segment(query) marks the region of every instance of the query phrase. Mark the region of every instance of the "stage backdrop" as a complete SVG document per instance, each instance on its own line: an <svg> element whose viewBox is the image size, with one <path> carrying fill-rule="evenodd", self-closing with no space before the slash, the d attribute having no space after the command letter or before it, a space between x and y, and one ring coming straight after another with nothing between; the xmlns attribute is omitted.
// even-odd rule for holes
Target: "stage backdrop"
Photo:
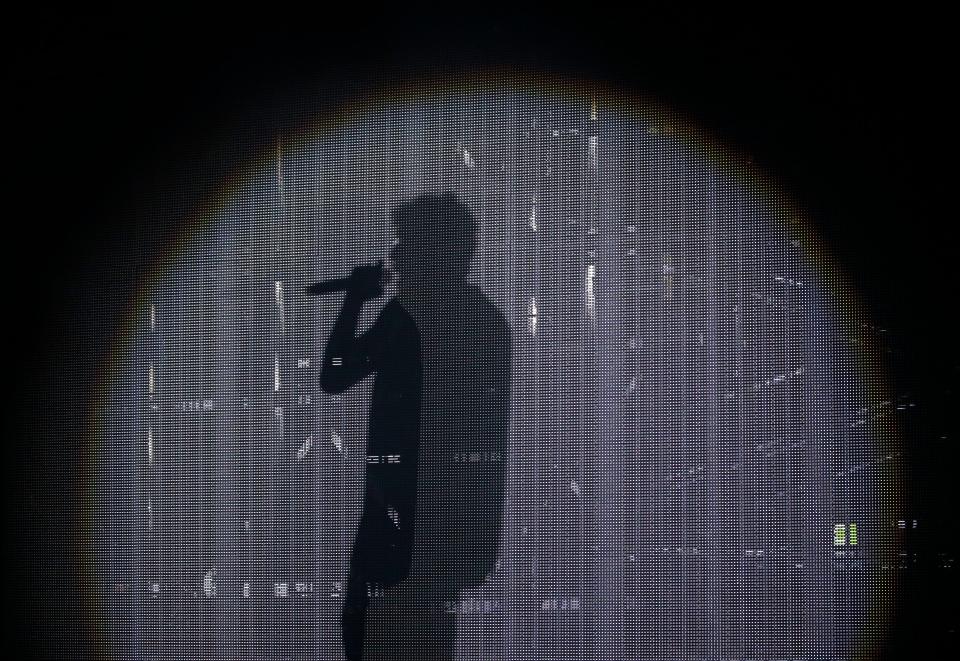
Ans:
<svg viewBox="0 0 960 661"><path fill-rule="evenodd" d="M695 123L653 102L583 82L479 76L474 81L432 82L368 95L320 117L307 103L295 110L301 129L276 133L243 171L224 175L220 195L193 219L137 295L94 426L86 540L90 604L102 612L103 644L114 659L341 659L340 613L367 465L388 459L365 452L370 380L337 396L319 390L321 355L343 294L309 297L303 287L388 256L395 239L390 210L421 194L454 193L478 220L477 250L469 277L509 324L509 419L503 452L457 451L439 460L477 465L504 475L498 558L480 585L419 609L442 609L455 624L452 658L529 660L860 659L885 632L898 530L913 523L895 520L900 453L886 416L899 405L885 395L872 326L805 217L745 155L699 131ZM393 294L393 284L362 315L365 327ZM450 501L471 498L451 487Z"/></svg>

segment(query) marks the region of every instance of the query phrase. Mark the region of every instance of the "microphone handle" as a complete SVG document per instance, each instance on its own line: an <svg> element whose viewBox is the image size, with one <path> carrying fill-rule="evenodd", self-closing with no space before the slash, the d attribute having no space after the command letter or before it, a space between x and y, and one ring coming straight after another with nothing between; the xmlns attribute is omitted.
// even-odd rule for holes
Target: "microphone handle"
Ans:
<svg viewBox="0 0 960 661"><path fill-rule="evenodd" d="M336 278L323 281L312 285L307 288L307 292L312 295L317 295L345 291L350 288L350 278Z"/></svg>
<svg viewBox="0 0 960 661"><path fill-rule="evenodd" d="M351 277L339 278L329 279L312 285L306 288L307 293L314 295L318 295L346 291L351 288ZM394 275L392 271L386 270L382 270L381 285L386 285L393 281Z"/></svg>

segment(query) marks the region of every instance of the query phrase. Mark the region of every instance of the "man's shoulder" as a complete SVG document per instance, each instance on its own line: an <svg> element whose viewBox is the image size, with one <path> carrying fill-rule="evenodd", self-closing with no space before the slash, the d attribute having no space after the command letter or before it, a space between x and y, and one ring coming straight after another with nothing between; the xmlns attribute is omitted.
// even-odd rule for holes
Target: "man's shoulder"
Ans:
<svg viewBox="0 0 960 661"><path fill-rule="evenodd" d="M416 325L412 316L401 303L397 297L392 297L381 310L378 321L383 324L397 331L407 328L416 329Z"/></svg>

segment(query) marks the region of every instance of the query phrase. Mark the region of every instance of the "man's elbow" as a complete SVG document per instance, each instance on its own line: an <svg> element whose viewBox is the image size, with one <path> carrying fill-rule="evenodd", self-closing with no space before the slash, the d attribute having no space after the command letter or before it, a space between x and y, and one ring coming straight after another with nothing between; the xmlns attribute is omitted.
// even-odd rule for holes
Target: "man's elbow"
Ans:
<svg viewBox="0 0 960 661"><path fill-rule="evenodd" d="M321 374L320 381L320 387L323 392L327 394L339 394L349 388L350 384L348 380L338 373L340 370L334 369L324 369Z"/></svg>

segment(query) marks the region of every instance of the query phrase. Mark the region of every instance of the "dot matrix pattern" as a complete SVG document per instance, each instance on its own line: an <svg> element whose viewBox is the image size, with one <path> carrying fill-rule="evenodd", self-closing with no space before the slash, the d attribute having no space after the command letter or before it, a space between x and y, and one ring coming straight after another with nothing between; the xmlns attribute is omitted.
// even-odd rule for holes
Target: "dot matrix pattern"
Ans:
<svg viewBox="0 0 960 661"><path fill-rule="evenodd" d="M883 623L871 608L890 599L886 566L892 548L883 495L885 470L899 459L877 441L886 402L874 401L857 342L840 319L851 313L834 282L793 229L783 202L678 137L668 113L633 116L585 93L567 98L534 90L468 91L377 107L314 139L296 142L277 137L269 159L232 193L202 236L182 252L143 302L109 407L101 463L96 473L98 548L111 645L120 659L342 659L339 617L362 492L370 380L340 395L323 394L318 385L322 351L342 297L306 297L303 287L385 256L393 240L388 211L421 193L455 192L479 220L478 250L470 276L511 324L513 358L508 449L504 456L456 456L455 461L500 461L506 474L502 542L497 567L482 586L434 607L456 614L455 659L638 660L852 659ZM362 325L369 326L391 291L365 308ZM367 658L389 658L382 650L367 649Z"/></svg>

